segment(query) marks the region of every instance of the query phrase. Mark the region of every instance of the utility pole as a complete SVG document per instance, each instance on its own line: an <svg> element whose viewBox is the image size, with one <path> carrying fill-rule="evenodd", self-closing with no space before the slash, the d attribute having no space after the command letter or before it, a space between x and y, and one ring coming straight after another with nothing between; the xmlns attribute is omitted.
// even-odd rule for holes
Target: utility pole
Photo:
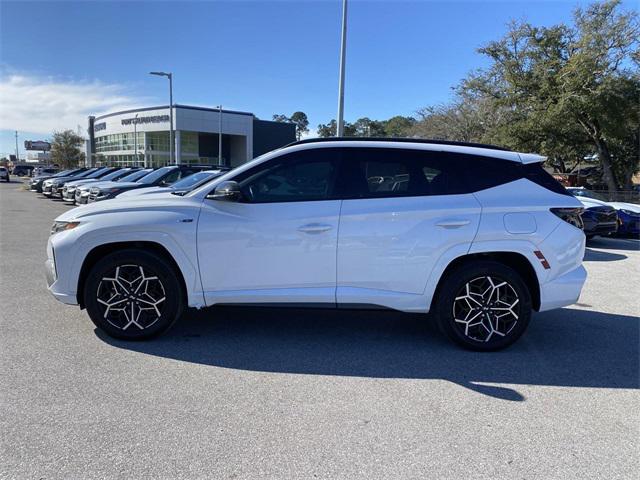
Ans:
<svg viewBox="0 0 640 480"><path fill-rule="evenodd" d="M219 110L219 133L218 150L219 148L218 157L218 165L221 166L222 164L222 106L221 104L218 106Z"/></svg>
<svg viewBox="0 0 640 480"><path fill-rule="evenodd" d="M174 135L173 106L173 89L172 78L173 74L170 72L157 72L148 72L152 75L161 76L166 77L169 81L169 98L170 102L169 106L170 112L170 130L169 151L170 157L169 164L172 165L174 164L175 153Z"/></svg>
<svg viewBox="0 0 640 480"><path fill-rule="evenodd" d="M18 131L15 131L15 150L16 162L19 162L18 143Z"/></svg>
<svg viewBox="0 0 640 480"><path fill-rule="evenodd" d="M337 136L341 138L344 134L344 91L345 69L346 46L347 24L347 0L343 0L342 23L341 44L340 61L339 84L339 98L338 103L337 126Z"/></svg>
<svg viewBox="0 0 640 480"><path fill-rule="evenodd" d="M134 162L133 166L138 166L138 152L137 133L137 129L138 115L140 114L136 114L134 120Z"/></svg>

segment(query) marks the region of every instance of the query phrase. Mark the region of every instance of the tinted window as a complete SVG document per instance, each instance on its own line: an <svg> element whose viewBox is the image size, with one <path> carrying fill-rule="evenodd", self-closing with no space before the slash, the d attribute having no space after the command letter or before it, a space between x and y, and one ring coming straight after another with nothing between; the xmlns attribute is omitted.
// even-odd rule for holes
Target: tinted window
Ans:
<svg viewBox="0 0 640 480"><path fill-rule="evenodd" d="M437 195L465 193L466 189L462 178L455 164L440 152L398 149L360 148L346 148L343 152L343 173L338 181L340 194L345 198L376 198L381 197Z"/></svg>
<svg viewBox="0 0 640 480"><path fill-rule="evenodd" d="M163 167L156 170L150 173L139 180L139 183L147 184L151 184L165 175L172 170L174 170L179 173L176 167L168 166L170 167Z"/></svg>
<svg viewBox="0 0 640 480"><path fill-rule="evenodd" d="M564 186L543 168L541 163L535 163L522 166L526 178L535 183L556 193L568 195L571 195Z"/></svg>
<svg viewBox="0 0 640 480"><path fill-rule="evenodd" d="M173 187L177 189L184 188L188 188L193 186L200 182L211 179L221 174L207 171L202 171L204 172L199 172L182 179L174 184Z"/></svg>
<svg viewBox="0 0 640 480"><path fill-rule="evenodd" d="M460 173L464 178L470 192L475 192L511 182L520 179L523 175L521 163L509 160L463 154L450 154L451 161L456 163Z"/></svg>
<svg viewBox="0 0 640 480"><path fill-rule="evenodd" d="M149 174L153 170L149 169L144 169L146 170L141 170L135 171L119 179L119 181L126 182L132 182L137 180Z"/></svg>
<svg viewBox="0 0 640 480"><path fill-rule="evenodd" d="M333 185L338 166L335 149L317 149L297 152L279 157L248 171L233 179L239 182L243 195L244 201L251 203L263 203L325 200L331 198L333 191Z"/></svg>

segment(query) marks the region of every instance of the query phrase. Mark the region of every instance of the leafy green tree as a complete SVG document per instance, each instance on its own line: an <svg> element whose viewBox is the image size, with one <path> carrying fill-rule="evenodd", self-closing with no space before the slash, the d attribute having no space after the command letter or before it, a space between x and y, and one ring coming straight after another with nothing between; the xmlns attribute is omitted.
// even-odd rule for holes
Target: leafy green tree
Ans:
<svg viewBox="0 0 640 480"><path fill-rule="evenodd" d="M296 136L297 140L300 140L304 134L309 132L308 126L309 122L307 116L304 112L300 111L296 111L289 117L285 116L287 115L279 114L273 115L273 120L277 122L290 123L295 124L296 128Z"/></svg>
<svg viewBox="0 0 640 480"><path fill-rule="evenodd" d="M84 162L85 156L81 149L84 143L84 139L72 130L66 130L59 132L54 132L51 144L51 157L52 163L57 164L64 168L69 168L74 167Z"/></svg>
<svg viewBox="0 0 640 480"><path fill-rule="evenodd" d="M319 124L317 130L319 137L325 137L323 138L331 137L335 137L337 133L337 123L335 119L333 119L327 124ZM348 123L350 122L344 122L344 136L356 136L356 130L353 124Z"/></svg>
<svg viewBox="0 0 640 480"><path fill-rule="evenodd" d="M536 27L527 23L513 23L508 33L501 39L490 43L478 51L490 58L491 66L487 69L473 73L461 85L460 90L473 98L481 98L500 114L500 122L482 135L516 148L538 145L541 152L555 159L579 154L585 143L597 154L603 173L603 180L611 191L630 185L632 173L638 170L638 142L634 142L633 126L638 124L640 88L638 69L640 28L637 13L621 11L620 0L593 3L585 9L575 9L573 26L562 24L550 27Z"/></svg>
<svg viewBox="0 0 640 480"><path fill-rule="evenodd" d="M296 125L296 136L299 141L304 134L310 132L308 127L309 123L307 116L303 111L297 111L292 114L290 121Z"/></svg>
<svg viewBox="0 0 640 480"><path fill-rule="evenodd" d="M416 119L412 117L408 117L397 115L383 122L384 136L393 137L409 137L413 135L413 130L416 123Z"/></svg>

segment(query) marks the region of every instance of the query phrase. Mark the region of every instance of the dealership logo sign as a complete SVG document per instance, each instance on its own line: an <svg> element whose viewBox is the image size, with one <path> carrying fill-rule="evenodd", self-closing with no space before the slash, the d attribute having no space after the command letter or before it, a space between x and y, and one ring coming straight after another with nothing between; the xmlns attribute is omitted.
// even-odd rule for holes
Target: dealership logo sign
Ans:
<svg viewBox="0 0 640 480"><path fill-rule="evenodd" d="M101 122L103 123L98 123L94 124L94 132L97 132L102 130L106 130L106 122Z"/></svg>
<svg viewBox="0 0 640 480"><path fill-rule="evenodd" d="M133 118L122 119L121 122L122 125L141 124L170 122L170 115L158 115L156 116L152 116Z"/></svg>

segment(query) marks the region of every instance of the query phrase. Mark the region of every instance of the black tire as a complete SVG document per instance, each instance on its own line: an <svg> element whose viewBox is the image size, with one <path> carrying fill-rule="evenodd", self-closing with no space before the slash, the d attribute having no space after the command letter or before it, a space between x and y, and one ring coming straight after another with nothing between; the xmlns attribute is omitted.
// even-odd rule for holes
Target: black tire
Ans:
<svg viewBox="0 0 640 480"><path fill-rule="evenodd" d="M169 262L157 254L139 249L127 249L108 254L97 262L90 270L84 288L84 303L91 319L98 328L115 338L129 340L144 340L164 333L177 321L184 309L184 293L177 273ZM109 280L117 277L119 281ZM108 302L109 306L101 302ZM137 281L138 277L144 280Z"/></svg>
<svg viewBox="0 0 640 480"><path fill-rule="evenodd" d="M438 296L435 300L436 304L436 320L441 332L453 341L466 348L477 351L493 351L506 348L520 338L528 326L532 312L531 295L524 281L515 270L503 264L492 261L476 261L464 265L447 274L438 290ZM488 292L492 287L489 296L485 295L481 298L478 292Z"/></svg>

